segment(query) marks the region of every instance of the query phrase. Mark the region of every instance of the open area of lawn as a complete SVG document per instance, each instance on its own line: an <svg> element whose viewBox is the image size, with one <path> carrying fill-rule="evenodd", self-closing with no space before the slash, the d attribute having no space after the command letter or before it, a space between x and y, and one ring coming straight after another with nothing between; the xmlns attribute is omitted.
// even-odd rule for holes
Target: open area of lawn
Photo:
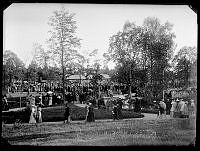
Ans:
<svg viewBox="0 0 200 151"><path fill-rule="evenodd" d="M188 145L194 142L196 135L196 130L194 126L191 126L191 122L195 122L188 119L157 119L153 120L135 119L126 119L128 120L111 121L113 120L105 121L97 121L93 123L86 123L82 121L74 121L69 124L65 124L62 122L46 123L42 123L37 125L25 124L18 125L8 124L2 126L2 137L6 139L10 144L15 145L32 145L51 146L49 145L58 146L62 145L66 146L70 145L97 146L107 146L140 145Z"/></svg>
<svg viewBox="0 0 200 151"><path fill-rule="evenodd" d="M55 106L54 107L50 107L42 108L42 118L44 122L63 121L64 119L65 106ZM20 110L22 111L12 111L2 112L2 121L6 121L6 123L14 123L16 119L21 119L22 121L23 122L28 123L29 119L29 115L28 111L24 110ZM69 104L70 110L71 118L73 121L80 120L85 120L86 114L86 109L82 107L77 106L71 103ZM106 109L94 109L95 119L112 119L112 113L110 110ZM133 112L134 111L123 110L122 113L122 118L141 118L145 116L141 114Z"/></svg>

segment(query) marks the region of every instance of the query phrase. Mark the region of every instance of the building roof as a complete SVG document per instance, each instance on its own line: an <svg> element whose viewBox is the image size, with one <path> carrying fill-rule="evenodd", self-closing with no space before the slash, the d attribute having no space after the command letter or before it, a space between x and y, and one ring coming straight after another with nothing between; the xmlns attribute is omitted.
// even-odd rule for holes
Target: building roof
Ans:
<svg viewBox="0 0 200 151"><path fill-rule="evenodd" d="M107 74L100 74L102 75L104 79L110 79L110 76Z"/></svg>
<svg viewBox="0 0 200 151"><path fill-rule="evenodd" d="M67 77L67 80L86 80L86 77L82 75L71 75Z"/></svg>

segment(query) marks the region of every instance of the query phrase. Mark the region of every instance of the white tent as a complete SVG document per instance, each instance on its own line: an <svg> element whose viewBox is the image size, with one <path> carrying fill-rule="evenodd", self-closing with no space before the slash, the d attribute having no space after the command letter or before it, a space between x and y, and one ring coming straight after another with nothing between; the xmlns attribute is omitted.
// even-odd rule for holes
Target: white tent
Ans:
<svg viewBox="0 0 200 151"><path fill-rule="evenodd" d="M71 75L67 77L67 80L86 80L86 77L82 75Z"/></svg>
<svg viewBox="0 0 200 151"><path fill-rule="evenodd" d="M50 94L54 93L51 91L46 92L49 94Z"/></svg>

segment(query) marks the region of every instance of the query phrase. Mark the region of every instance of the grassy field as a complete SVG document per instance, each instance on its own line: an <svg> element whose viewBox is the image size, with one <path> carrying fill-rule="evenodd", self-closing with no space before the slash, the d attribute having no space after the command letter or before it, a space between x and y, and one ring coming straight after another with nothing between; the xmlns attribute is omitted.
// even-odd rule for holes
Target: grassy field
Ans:
<svg viewBox="0 0 200 151"><path fill-rule="evenodd" d="M42 108L42 118L44 122L61 121L65 120L64 119L64 114L65 110L64 106L54 106L56 107L52 107ZM21 119L24 123L28 123L29 119L29 115L28 111L24 110L25 111L17 111L3 112L2 115L2 121L6 121L8 123L14 123L16 119ZM72 120L76 121L77 120L85 120L86 113L86 109L82 107L77 106L71 103L69 104L70 110L70 112ZM94 109L95 119L112 119L112 113L110 110L104 109ZM121 118L142 118L143 116L142 114L133 112L134 111L123 110L122 113L123 117Z"/></svg>
<svg viewBox="0 0 200 151"><path fill-rule="evenodd" d="M42 123L37 126L28 124L15 125L11 124L2 126L2 136L9 141L10 144L15 145L28 145L51 146L49 145L58 146L78 145L89 146L109 146L144 145L188 145L192 143L196 136L196 132L195 127L190 124L188 119L164 119L166 120L158 119L153 120L133 119L126 119L128 120L112 121L97 121L94 123L85 123L82 121L75 121L70 124L63 124L62 122L48 123Z"/></svg>

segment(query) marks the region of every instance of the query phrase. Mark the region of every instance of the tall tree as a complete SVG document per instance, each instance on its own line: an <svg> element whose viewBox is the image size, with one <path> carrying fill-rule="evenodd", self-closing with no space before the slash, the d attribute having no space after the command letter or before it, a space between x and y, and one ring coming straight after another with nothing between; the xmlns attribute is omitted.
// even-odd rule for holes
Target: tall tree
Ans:
<svg viewBox="0 0 200 151"><path fill-rule="evenodd" d="M42 45L38 43L34 43L33 46L33 48L35 52L33 59L37 64L37 65L45 70L47 70L49 61L50 58L49 53L48 51L44 49Z"/></svg>
<svg viewBox="0 0 200 151"><path fill-rule="evenodd" d="M170 60L172 56L174 48L174 43L173 39L175 38L175 34L172 32L172 28L174 26L168 22L164 23L166 24L161 24L160 22L157 18L153 17L148 17L144 19L143 27L144 31L143 38L143 42L144 48L143 46L147 59L147 66L149 70L148 72L149 78L149 84L151 91L150 90L152 98L154 96L161 96L163 88L165 90L164 73L168 66Z"/></svg>
<svg viewBox="0 0 200 151"><path fill-rule="evenodd" d="M61 9L61 10L53 12L53 16L49 19L49 25L53 28L49 32L51 36L48 40L50 48L50 50L52 54L57 60L57 62L61 65L62 73L62 77L63 95L65 101L65 70L68 64L74 60L75 58L76 60L77 52L76 48L80 46L80 40L76 35L76 22L74 19L74 14L67 12L63 6Z"/></svg>
<svg viewBox="0 0 200 151"><path fill-rule="evenodd" d="M132 84L136 84L136 81L134 77L134 70L140 66L141 65L140 56L140 45L139 40L142 28L138 26L137 27L134 23L126 22L123 28L123 31L118 33L110 38L110 43L108 52L110 55L111 56L106 58L112 58L117 64L120 68L119 69L123 68L127 70L123 73L127 73L129 77L128 79L130 87L130 94L131 92L131 86Z"/></svg>
<svg viewBox="0 0 200 151"><path fill-rule="evenodd" d="M38 79L38 68L37 63L33 60L32 60L28 67L27 72L27 80L30 81L37 81Z"/></svg>

